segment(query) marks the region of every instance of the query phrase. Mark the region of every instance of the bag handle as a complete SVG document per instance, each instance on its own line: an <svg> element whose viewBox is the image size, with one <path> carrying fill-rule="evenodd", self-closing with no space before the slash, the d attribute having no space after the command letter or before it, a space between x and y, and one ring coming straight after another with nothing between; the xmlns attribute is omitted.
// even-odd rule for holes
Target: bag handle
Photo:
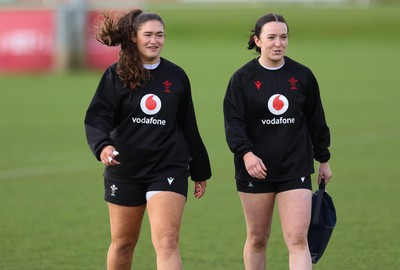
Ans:
<svg viewBox="0 0 400 270"><path fill-rule="evenodd" d="M317 224L319 219L320 212L322 203L323 194L325 191L325 181L322 177L319 186L319 190L315 193L317 193L317 202L315 208L314 215L312 221L313 224Z"/></svg>

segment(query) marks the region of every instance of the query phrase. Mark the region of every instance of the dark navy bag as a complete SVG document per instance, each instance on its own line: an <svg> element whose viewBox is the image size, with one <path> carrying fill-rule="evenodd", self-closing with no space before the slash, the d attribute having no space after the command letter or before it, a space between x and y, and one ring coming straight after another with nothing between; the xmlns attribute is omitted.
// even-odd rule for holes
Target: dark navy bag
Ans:
<svg viewBox="0 0 400 270"><path fill-rule="evenodd" d="M331 236L334 228L336 224L336 211L331 197L325 190L325 183L323 178L319 186L319 190L315 191L312 196L312 213L310 225L308 233L308 242L312 260L313 264L317 263L323 254L327 246Z"/></svg>

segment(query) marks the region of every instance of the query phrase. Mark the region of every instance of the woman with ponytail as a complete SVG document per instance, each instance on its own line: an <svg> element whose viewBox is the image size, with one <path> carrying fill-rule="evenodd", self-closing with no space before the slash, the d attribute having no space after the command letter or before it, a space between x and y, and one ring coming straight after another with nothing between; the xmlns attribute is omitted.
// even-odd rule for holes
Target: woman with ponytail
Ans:
<svg viewBox="0 0 400 270"><path fill-rule="evenodd" d="M235 72L229 81L224 101L225 130L227 142L234 155L236 185L243 208L247 229L247 236L244 248L244 262L246 270L265 270L267 263L266 259L267 245L270 234L275 201L277 201L283 235L289 252L289 270L312 270L312 263L307 241L307 236L311 215L312 187L311 176L314 172L314 160L319 161L318 174L315 180L318 184L322 181L329 182L332 175L328 161L330 157L330 132L326 122L317 81L310 69L286 56L286 51L288 44L289 28L283 16L270 13L259 18L249 38L248 49L256 51L258 55Z"/></svg>
<svg viewBox="0 0 400 270"><path fill-rule="evenodd" d="M115 18L107 12L96 33L97 40L108 46L120 46L119 60L105 71L89 106L85 118L85 127L88 143L95 157L104 164L104 197L109 209L111 236L111 241L107 258L107 270L116 270L131 269L134 251L139 238L142 221L147 208L151 229L152 243L156 252L158 270L181 270L182 266L179 250L179 234L184 208L187 198L189 176L193 182L195 198L201 198L205 193L207 181L212 175L207 151L203 143L197 126L189 79L182 68L160 56L165 40L164 20L156 13L145 13L137 8L119 18Z"/></svg>

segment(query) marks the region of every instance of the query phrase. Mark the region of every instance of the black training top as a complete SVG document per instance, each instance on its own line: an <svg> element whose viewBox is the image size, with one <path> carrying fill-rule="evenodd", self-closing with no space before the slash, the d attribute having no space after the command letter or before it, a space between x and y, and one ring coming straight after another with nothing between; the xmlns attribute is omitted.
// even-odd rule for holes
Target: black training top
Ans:
<svg viewBox="0 0 400 270"><path fill-rule="evenodd" d="M330 132L326 123L318 85L317 81L310 69L285 56L285 63L281 68L273 70L265 68L259 64L258 59L253 59L234 73L229 82L224 101L224 112L226 137L230 150L234 153L235 169L235 177L239 180L255 180L247 172L244 165L243 157L246 153L251 151L262 160L267 168L267 179L274 181L288 180L303 177L314 172L313 158L320 162L327 162L331 156L328 148L330 144Z"/></svg>
<svg viewBox="0 0 400 270"><path fill-rule="evenodd" d="M122 164L117 166L110 166L105 168L104 176L115 181L126 182L147 182L168 177L190 177L195 181L207 180L212 176L208 154L199 133L196 121L189 80L182 68L162 58L159 67L150 71L152 79L142 87L136 90L123 87L116 72L116 63L109 67L103 75L87 111L85 119L86 135L90 148L99 161L101 150L107 145L113 145L119 153L117 160Z"/></svg>

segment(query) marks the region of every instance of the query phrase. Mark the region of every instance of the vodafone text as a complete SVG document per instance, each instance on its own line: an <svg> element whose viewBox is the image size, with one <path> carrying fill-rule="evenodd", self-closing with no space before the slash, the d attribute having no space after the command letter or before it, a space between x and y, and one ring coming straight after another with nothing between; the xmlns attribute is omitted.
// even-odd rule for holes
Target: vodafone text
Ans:
<svg viewBox="0 0 400 270"><path fill-rule="evenodd" d="M133 123L144 124L156 125L160 125L165 126L166 124L166 120L156 119L152 117L150 118L146 117L140 118L136 118L132 117L132 119Z"/></svg>
<svg viewBox="0 0 400 270"><path fill-rule="evenodd" d="M269 125L286 124L294 124L295 122L295 118L285 118L281 117L279 118L265 119L261 119L262 124L265 125Z"/></svg>

